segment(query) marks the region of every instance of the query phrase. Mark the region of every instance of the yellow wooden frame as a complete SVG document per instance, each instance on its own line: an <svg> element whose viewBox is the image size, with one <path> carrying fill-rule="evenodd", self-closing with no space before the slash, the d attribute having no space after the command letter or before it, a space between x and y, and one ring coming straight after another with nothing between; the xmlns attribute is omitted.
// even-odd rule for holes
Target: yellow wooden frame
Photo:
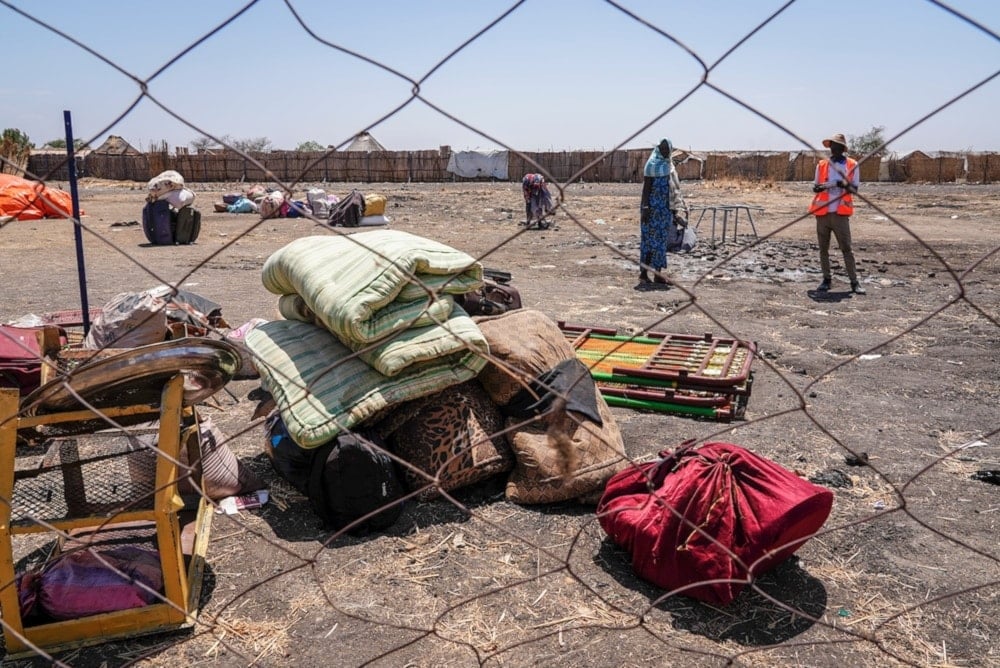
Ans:
<svg viewBox="0 0 1000 668"><path fill-rule="evenodd" d="M100 415L113 419L125 416L148 415L159 419L158 447L165 456L157 456L153 508L149 510L130 510L112 516L71 517L47 523L19 526L12 524L16 438L18 430L45 425L93 420L98 413L87 409L24 417L18 415L19 396L17 390L0 389L0 611L8 659L36 654L36 648L52 653L114 639L187 627L194 623L200 594L212 512L204 496L200 500L195 523L195 541L188 569L184 573L179 514L184 505L177 488L182 418L194 410L183 406L183 375L177 374L164 385L159 404L145 404L100 409ZM142 607L27 627L23 626L15 581L12 535L57 531L61 536L72 529L89 527L102 528L135 521L146 521L155 523L157 544L164 583L163 602Z"/></svg>

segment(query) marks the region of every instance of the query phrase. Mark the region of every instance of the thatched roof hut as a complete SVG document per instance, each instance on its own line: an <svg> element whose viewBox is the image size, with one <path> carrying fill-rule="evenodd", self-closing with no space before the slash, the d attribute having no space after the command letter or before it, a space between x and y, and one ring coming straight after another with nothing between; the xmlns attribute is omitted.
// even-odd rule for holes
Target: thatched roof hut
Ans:
<svg viewBox="0 0 1000 668"><path fill-rule="evenodd" d="M130 155L134 156L141 155L139 151L129 144L126 140L119 136L109 135L105 142L91 152L95 154L106 155Z"/></svg>
<svg viewBox="0 0 1000 668"><path fill-rule="evenodd" d="M379 143L369 132L364 132L357 135L351 143L346 147L345 151L371 152L383 152L387 150L384 146Z"/></svg>

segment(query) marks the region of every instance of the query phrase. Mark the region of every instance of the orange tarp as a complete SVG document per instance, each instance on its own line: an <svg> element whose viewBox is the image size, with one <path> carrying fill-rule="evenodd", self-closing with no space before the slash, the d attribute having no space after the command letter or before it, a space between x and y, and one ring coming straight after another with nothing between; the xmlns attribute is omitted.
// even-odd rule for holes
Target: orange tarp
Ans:
<svg viewBox="0 0 1000 668"><path fill-rule="evenodd" d="M72 218L72 202L71 195L64 191L46 186L40 182L30 181L14 175L0 174L0 217L11 216L18 220L35 220L45 218ZM84 212L80 211L81 217Z"/></svg>

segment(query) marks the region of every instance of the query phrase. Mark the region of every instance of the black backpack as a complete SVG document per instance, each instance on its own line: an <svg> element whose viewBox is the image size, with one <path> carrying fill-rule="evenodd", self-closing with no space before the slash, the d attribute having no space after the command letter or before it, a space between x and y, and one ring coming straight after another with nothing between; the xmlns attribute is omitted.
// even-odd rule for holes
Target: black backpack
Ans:
<svg viewBox="0 0 1000 668"><path fill-rule="evenodd" d="M365 206L364 195L354 188L351 193L342 200L331 206L327 220L329 225L334 226L340 225L348 227L357 227L360 223L360 219L364 216Z"/></svg>
<svg viewBox="0 0 1000 668"><path fill-rule="evenodd" d="M377 446L382 444L357 433L348 432L319 447L313 459L307 492L307 496L314 510L328 527L339 530L372 512L378 512L363 523L351 528L350 534L360 534L389 527L396 522L402 512L402 503L393 503L404 495L404 490L393 460Z"/></svg>

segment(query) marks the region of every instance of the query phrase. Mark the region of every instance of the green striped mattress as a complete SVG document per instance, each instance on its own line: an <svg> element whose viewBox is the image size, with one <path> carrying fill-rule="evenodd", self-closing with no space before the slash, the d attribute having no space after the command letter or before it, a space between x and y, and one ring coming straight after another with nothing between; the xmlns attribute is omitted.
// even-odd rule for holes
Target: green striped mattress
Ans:
<svg viewBox="0 0 1000 668"><path fill-rule="evenodd" d="M350 429L385 408L434 393L474 378L487 362L485 339L481 348L464 345L452 353L432 354L392 377L380 373L345 346L330 332L320 326L295 320L279 320L261 324L246 335L245 343L254 356L263 388L272 394L291 437L300 447L313 448L327 442L341 432ZM466 315L458 317L476 327Z"/></svg>

